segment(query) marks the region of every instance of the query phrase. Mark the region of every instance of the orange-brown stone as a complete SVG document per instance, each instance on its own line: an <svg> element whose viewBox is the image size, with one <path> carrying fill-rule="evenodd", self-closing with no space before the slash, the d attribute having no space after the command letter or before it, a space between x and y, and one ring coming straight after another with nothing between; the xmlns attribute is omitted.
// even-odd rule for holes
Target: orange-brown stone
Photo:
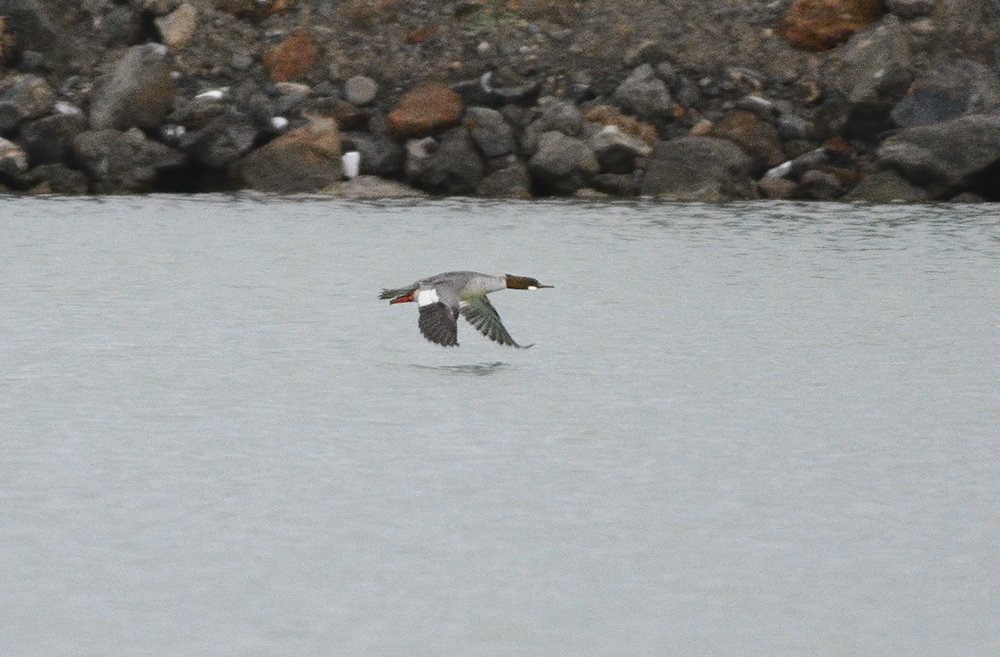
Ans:
<svg viewBox="0 0 1000 657"><path fill-rule="evenodd" d="M315 46L307 34L300 32L290 36L282 42L268 49L263 56L263 61L271 73L272 80L276 82L283 82L298 76L308 70L315 61L317 53Z"/></svg>
<svg viewBox="0 0 1000 657"><path fill-rule="evenodd" d="M828 50L844 42L857 31L865 27L882 14L882 0L795 0L779 21L778 31L787 40L795 46L805 49L816 51Z"/></svg>
<svg viewBox="0 0 1000 657"><path fill-rule="evenodd" d="M417 87L404 95L387 117L389 131L396 137L422 137L441 131L457 124L463 112L463 104L457 93L440 84L432 83Z"/></svg>
<svg viewBox="0 0 1000 657"><path fill-rule="evenodd" d="M770 167L780 164L785 158L777 132L771 124L761 119L754 114L744 110L734 110L722 118L708 133L712 136L728 139L739 146L745 152Z"/></svg>

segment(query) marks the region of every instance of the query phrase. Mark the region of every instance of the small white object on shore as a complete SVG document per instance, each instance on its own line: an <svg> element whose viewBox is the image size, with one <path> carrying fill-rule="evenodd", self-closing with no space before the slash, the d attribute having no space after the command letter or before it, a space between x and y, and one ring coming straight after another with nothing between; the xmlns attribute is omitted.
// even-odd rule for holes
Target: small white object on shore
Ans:
<svg viewBox="0 0 1000 657"><path fill-rule="evenodd" d="M350 151L342 155L343 177L348 180L355 178L359 175L360 165L360 153L357 151Z"/></svg>
<svg viewBox="0 0 1000 657"><path fill-rule="evenodd" d="M223 98L227 92L229 88L222 88L206 91L199 94L194 97L195 100L218 100Z"/></svg>
<svg viewBox="0 0 1000 657"><path fill-rule="evenodd" d="M787 161L769 170L765 173L765 177L770 178L784 178L792 171L792 161Z"/></svg>
<svg viewBox="0 0 1000 657"><path fill-rule="evenodd" d="M279 116L276 116L271 119L271 124L272 128L278 131L282 131L288 126L289 122L287 118Z"/></svg>

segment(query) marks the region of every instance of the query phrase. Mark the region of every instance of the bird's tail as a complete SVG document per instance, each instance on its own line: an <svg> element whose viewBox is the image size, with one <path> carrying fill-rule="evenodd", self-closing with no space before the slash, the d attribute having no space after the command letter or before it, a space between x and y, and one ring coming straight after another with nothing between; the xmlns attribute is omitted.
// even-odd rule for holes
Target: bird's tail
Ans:
<svg viewBox="0 0 1000 657"><path fill-rule="evenodd" d="M396 299L413 293L416 288L410 287L406 288L390 289L383 289L378 298L382 300L389 299Z"/></svg>

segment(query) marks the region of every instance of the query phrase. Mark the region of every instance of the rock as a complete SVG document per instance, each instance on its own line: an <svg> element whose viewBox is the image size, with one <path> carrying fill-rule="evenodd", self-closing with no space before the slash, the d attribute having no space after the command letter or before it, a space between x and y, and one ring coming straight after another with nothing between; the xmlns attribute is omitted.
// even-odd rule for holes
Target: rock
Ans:
<svg viewBox="0 0 1000 657"><path fill-rule="evenodd" d="M54 109L56 98L55 94L43 79L34 75L16 75L7 78L0 85L0 134L14 131L22 122L44 116Z"/></svg>
<svg viewBox="0 0 1000 657"><path fill-rule="evenodd" d="M15 143L0 137L0 180L17 180L29 169L27 154Z"/></svg>
<svg viewBox="0 0 1000 657"><path fill-rule="evenodd" d="M842 193L842 185L839 178L834 173L816 169L805 172L795 190L795 197L803 199L822 201L829 201L837 199Z"/></svg>
<svg viewBox="0 0 1000 657"><path fill-rule="evenodd" d="M658 120L667 119L673 117L673 101L665 83L657 76L653 67L646 63L634 69L631 73L615 90L611 99L625 111L633 114L640 118Z"/></svg>
<svg viewBox="0 0 1000 657"><path fill-rule="evenodd" d="M302 74L311 68L315 62L317 54L316 48L308 34L304 32L299 32L291 35L280 43L269 48L263 55L263 62L270 72L271 79L276 82L281 82L289 80Z"/></svg>
<svg viewBox="0 0 1000 657"><path fill-rule="evenodd" d="M578 107L574 103L559 100L546 103L542 108L540 115L526 127L522 136L522 147L529 153L534 153L537 149L540 137L547 132L556 131L568 136L575 137L583 135L585 123Z"/></svg>
<svg viewBox="0 0 1000 657"><path fill-rule="evenodd" d="M194 159L210 168L221 170L227 169L252 149L260 135L261 131L251 118L240 112L233 110L229 110L215 118L202 128L194 132L187 133L180 141L179 147Z"/></svg>
<svg viewBox="0 0 1000 657"><path fill-rule="evenodd" d="M687 136L673 140L656 142L648 161L647 170L642 189L643 195L661 197L679 201L716 202L756 198L756 189L751 175L752 161L741 149L730 141L711 137Z"/></svg>
<svg viewBox="0 0 1000 657"><path fill-rule="evenodd" d="M813 127L810 121L798 116L790 114L781 114L776 121L776 129L780 138L785 141L802 140L806 140L812 137L813 133Z"/></svg>
<svg viewBox="0 0 1000 657"><path fill-rule="evenodd" d="M194 34L197 24L197 10L191 4L183 3L175 10L165 16L155 19L154 23L161 36L162 42L171 49L179 49L188 43Z"/></svg>
<svg viewBox="0 0 1000 657"><path fill-rule="evenodd" d="M585 120L602 126L614 126L623 133L640 139L650 145L657 141L657 134L656 129L652 124L640 122L634 117L623 114L610 105L602 104L591 107L582 115Z"/></svg>
<svg viewBox="0 0 1000 657"><path fill-rule="evenodd" d="M886 9L890 12L904 19L910 19L928 15L932 12L936 4L936 0L885 0Z"/></svg>
<svg viewBox="0 0 1000 657"><path fill-rule="evenodd" d="M616 174L629 174L634 170L638 159L649 155L652 149L648 144L640 139L624 134L615 126L606 126L590 138L588 143L595 155L601 172Z"/></svg>
<svg viewBox="0 0 1000 657"><path fill-rule="evenodd" d="M347 181L341 181L335 182L323 188L320 193L341 198L354 199L376 199L417 197L426 196L424 193L400 182L387 180L378 177L367 175L362 175Z"/></svg>
<svg viewBox="0 0 1000 657"><path fill-rule="evenodd" d="M890 203L923 203L932 200L927 190L914 186L897 172L890 170L876 172L866 177L850 192L844 197L844 201L856 201L881 204Z"/></svg>
<svg viewBox="0 0 1000 657"><path fill-rule="evenodd" d="M416 187L435 194L472 194L483 177L485 169L482 159L476 151L472 138L465 128L455 128L435 139L412 140L407 145L407 156L405 168L407 182Z"/></svg>
<svg viewBox="0 0 1000 657"><path fill-rule="evenodd" d="M133 127L151 129L162 123L173 107L174 99L174 88L169 69L163 58L162 46L147 44L130 48L114 69L110 76L95 94L91 106L90 127L95 130L113 129L123 131Z"/></svg>
<svg viewBox="0 0 1000 657"><path fill-rule="evenodd" d="M237 176L246 187L262 191L280 193L292 193L315 192L342 178L342 167L340 137L336 122L326 118L318 118L305 125L280 136L267 144L251 152L235 165Z"/></svg>
<svg viewBox="0 0 1000 657"><path fill-rule="evenodd" d="M142 17L140 13L124 6L116 6L102 16L97 20L97 27L104 45L111 47L136 45L142 42L143 32Z"/></svg>
<svg viewBox="0 0 1000 657"><path fill-rule="evenodd" d="M378 85L374 80L366 76L358 75L348 79L345 84L345 94L347 101L357 106L364 106L369 104L374 101L378 91Z"/></svg>
<svg viewBox="0 0 1000 657"><path fill-rule="evenodd" d="M145 138L136 130L125 132L107 129L84 131L76 136L73 143L75 157L93 181L93 192L112 194L151 192L155 190L159 176L183 165L186 159L183 154L162 144Z"/></svg>
<svg viewBox="0 0 1000 657"><path fill-rule="evenodd" d="M912 127L931 124L949 120L971 113L992 113L1000 109L1000 80L985 66L965 59L949 64L940 69L925 70L920 73L908 92L891 111L891 119L898 127Z"/></svg>
<svg viewBox="0 0 1000 657"><path fill-rule="evenodd" d="M29 49L47 52L58 50L58 31L40 2L36 0L0 0L0 15L4 18L3 23L5 36L12 36L21 47L31 44Z"/></svg>
<svg viewBox="0 0 1000 657"><path fill-rule="evenodd" d="M31 181L30 194L83 195L89 193L89 182L86 176L81 172L67 167L62 164L54 163L39 166L31 170L28 175Z"/></svg>
<svg viewBox="0 0 1000 657"><path fill-rule="evenodd" d="M404 150L398 143L384 135L361 132L342 133L341 141L343 149L357 151L360 155L360 173L380 176L388 178L394 177L403 171L404 163Z"/></svg>
<svg viewBox="0 0 1000 657"><path fill-rule="evenodd" d="M298 115L305 117L322 117L331 118L337 121L338 127L342 130L361 130L367 128L370 118L368 114L346 100L334 97L305 98L297 111Z"/></svg>
<svg viewBox="0 0 1000 657"><path fill-rule="evenodd" d="M886 140L879 148L876 155L880 168L897 170L917 186L924 187L936 198L953 194L975 184L978 175L1000 163L1000 115L971 115L949 121L906 129Z"/></svg>
<svg viewBox="0 0 1000 657"><path fill-rule="evenodd" d="M508 105L529 106L534 105L538 98L541 88L541 81L535 81L520 85L509 87L494 87L493 72L486 72L477 79L463 81L452 85L451 89L457 93L466 105L484 106L495 109Z"/></svg>
<svg viewBox="0 0 1000 657"><path fill-rule="evenodd" d="M482 107L471 107L466 110L463 122L469 129L472 137L478 147L485 157L492 158L508 155L515 151L516 144L512 128L504 119L501 113L493 109Z"/></svg>
<svg viewBox="0 0 1000 657"><path fill-rule="evenodd" d="M599 171L599 165L593 152L586 142L557 131L545 132L539 139L537 150L528 163L529 170L533 178L538 181L544 191L559 194L571 194L581 188L588 186L593 178Z"/></svg>
<svg viewBox="0 0 1000 657"><path fill-rule="evenodd" d="M457 124L463 112L462 102L458 94L444 86L436 83L430 83L418 87L403 95L387 118L388 128L391 134L400 138L422 137L442 131Z"/></svg>
<svg viewBox="0 0 1000 657"><path fill-rule="evenodd" d="M848 113L840 132L854 135L873 135L887 128L889 110L905 95L914 77L912 57L899 20L896 16L888 16L877 24L855 35L831 57L827 73L831 86L843 95Z"/></svg>
<svg viewBox="0 0 1000 657"><path fill-rule="evenodd" d="M775 200L787 200L795 198L795 193L797 185L795 182L784 178L765 177L756 182L759 191L764 198Z"/></svg>
<svg viewBox="0 0 1000 657"><path fill-rule="evenodd" d="M515 158L509 166L495 171L485 176L478 184L475 191L477 196L486 197L509 198L531 198L531 189L530 176L526 165Z"/></svg>
<svg viewBox="0 0 1000 657"><path fill-rule="evenodd" d="M730 140L756 161L758 172L777 165L785 159L779 136L774 126L750 112L743 110L733 110L724 116L710 131L708 135Z"/></svg>
<svg viewBox="0 0 1000 657"><path fill-rule="evenodd" d="M72 143L76 136L86 129L86 120L80 115L55 114L38 120L25 123L20 127L19 140L28 156L29 162L32 166L66 162L72 157Z"/></svg>
<svg viewBox="0 0 1000 657"><path fill-rule="evenodd" d="M637 171L629 174L601 173L594 177L591 184L595 190L616 196L629 197L635 197L640 195L642 187L642 180Z"/></svg>
<svg viewBox="0 0 1000 657"><path fill-rule="evenodd" d="M881 0L794 0L779 20L778 33L793 45L807 50L822 51L835 47L846 41L857 31L867 26L881 14Z"/></svg>

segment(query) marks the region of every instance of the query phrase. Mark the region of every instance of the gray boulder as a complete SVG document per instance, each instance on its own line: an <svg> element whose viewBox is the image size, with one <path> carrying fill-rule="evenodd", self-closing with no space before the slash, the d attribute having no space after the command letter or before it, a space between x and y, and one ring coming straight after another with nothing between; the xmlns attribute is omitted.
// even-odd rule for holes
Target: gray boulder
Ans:
<svg viewBox="0 0 1000 657"><path fill-rule="evenodd" d="M673 100L665 82L657 76L653 67L649 64L644 64L634 69L631 73L615 90L611 100L625 111L641 118L654 120L671 118L673 111Z"/></svg>
<svg viewBox="0 0 1000 657"><path fill-rule="evenodd" d="M682 201L720 202L742 199L752 199L757 197L756 187L751 176L752 160L739 147L727 140L709 137L685 136L674 140L656 143L648 160L647 172L642 187L642 194Z"/></svg>
<svg viewBox="0 0 1000 657"><path fill-rule="evenodd" d="M1000 108L1000 79L986 66L967 60L961 60L937 69L921 72L907 94L896 104L891 113L894 123L900 127L912 127L931 124L954 119L966 114L992 113Z"/></svg>
<svg viewBox="0 0 1000 657"><path fill-rule="evenodd" d="M1000 162L1000 115L971 115L940 123L907 129L886 140L877 151L877 160L880 168L897 170L913 183L926 188L937 198L951 194L973 184L977 176Z"/></svg>
<svg viewBox="0 0 1000 657"><path fill-rule="evenodd" d="M905 31L897 16L888 15L880 21L857 33L844 45L836 50L829 61L827 77L835 96L843 97L844 105L837 109L844 113L842 131L862 135L873 134L884 129L889 111L906 93L914 77L914 66Z"/></svg>
<svg viewBox="0 0 1000 657"><path fill-rule="evenodd" d="M0 133L6 133L14 130L24 121L41 117L50 113L55 105L56 95L43 79L34 75L17 75L7 78L0 86Z"/></svg>
<svg viewBox="0 0 1000 657"><path fill-rule="evenodd" d="M152 128L160 125L174 106L174 87L169 68L164 60L164 48L156 44L147 44L130 48L95 94L91 107L91 128L97 130L109 129L126 130L131 127Z"/></svg>
<svg viewBox="0 0 1000 657"><path fill-rule="evenodd" d="M463 123L470 127L471 136L485 157L490 158L505 156L514 152L516 145L513 130L499 111L484 107L470 107L466 111Z"/></svg>
<svg viewBox="0 0 1000 657"><path fill-rule="evenodd" d="M181 166L186 162L183 154L160 143L147 139L138 131L121 132L114 130L88 130L77 135L73 142L74 156L93 181L94 192L112 194L140 193L154 191L159 177L170 170Z"/></svg>
<svg viewBox="0 0 1000 657"><path fill-rule="evenodd" d="M531 175L540 182L544 190L559 194L571 194L580 188L587 187L599 170L598 162L592 150L584 140L568 136L556 130L542 134L538 141L538 149L528 164Z"/></svg>
<svg viewBox="0 0 1000 657"><path fill-rule="evenodd" d="M579 108L573 103L566 101L551 101L542 106L541 114L525 128L522 138L522 145L528 153L534 153L538 147L540 137L547 132L556 131L568 136L575 137L583 135L585 127L585 122Z"/></svg>

